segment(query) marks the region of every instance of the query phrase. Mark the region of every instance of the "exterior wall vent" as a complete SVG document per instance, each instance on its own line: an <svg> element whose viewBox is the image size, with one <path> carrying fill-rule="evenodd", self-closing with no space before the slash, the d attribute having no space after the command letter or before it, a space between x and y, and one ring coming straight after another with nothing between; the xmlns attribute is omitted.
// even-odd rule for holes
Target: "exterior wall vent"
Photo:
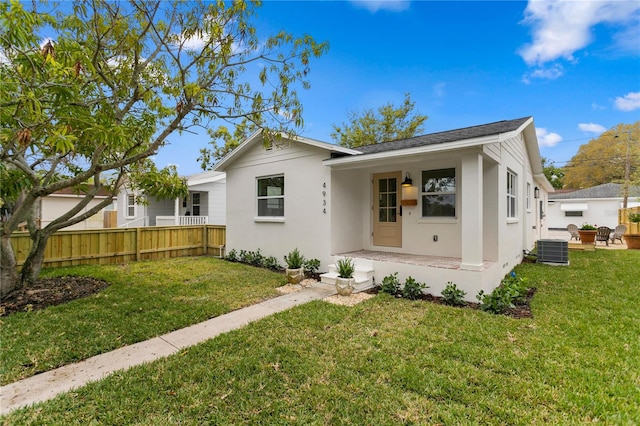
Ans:
<svg viewBox="0 0 640 426"><path fill-rule="evenodd" d="M564 266L569 265L568 250L568 242L564 240L554 239L537 240L537 262L554 265L562 265Z"/></svg>

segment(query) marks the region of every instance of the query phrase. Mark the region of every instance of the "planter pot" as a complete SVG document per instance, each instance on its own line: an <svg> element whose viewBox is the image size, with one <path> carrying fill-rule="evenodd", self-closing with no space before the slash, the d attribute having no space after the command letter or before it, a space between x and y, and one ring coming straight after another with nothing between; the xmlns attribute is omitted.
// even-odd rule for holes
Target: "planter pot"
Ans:
<svg viewBox="0 0 640 426"><path fill-rule="evenodd" d="M339 295L343 296L347 296L351 294L354 290L355 278L346 278L336 277L336 289Z"/></svg>
<svg viewBox="0 0 640 426"><path fill-rule="evenodd" d="M623 237L627 246L628 249L636 249L640 250L640 234L624 234Z"/></svg>
<svg viewBox="0 0 640 426"><path fill-rule="evenodd" d="M579 236L580 234L580 239L582 244L595 244L595 239L597 232L597 230L578 230Z"/></svg>
<svg viewBox="0 0 640 426"><path fill-rule="evenodd" d="M304 278L304 268L298 268L296 269L286 269L286 271L285 271L287 279L290 284L299 284Z"/></svg>

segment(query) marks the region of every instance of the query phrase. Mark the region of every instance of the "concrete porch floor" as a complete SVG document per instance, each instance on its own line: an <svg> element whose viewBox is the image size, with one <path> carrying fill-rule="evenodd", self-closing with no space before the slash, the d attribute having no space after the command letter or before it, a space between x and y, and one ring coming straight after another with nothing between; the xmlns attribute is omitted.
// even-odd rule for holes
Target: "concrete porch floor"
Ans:
<svg viewBox="0 0 640 426"><path fill-rule="evenodd" d="M364 250L336 254L339 256L348 257L356 259L363 259L380 262L399 263L413 265L456 270L460 269L461 263L461 258L424 255L409 254ZM491 267L495 262L484 261L485 269Z"/></svg>

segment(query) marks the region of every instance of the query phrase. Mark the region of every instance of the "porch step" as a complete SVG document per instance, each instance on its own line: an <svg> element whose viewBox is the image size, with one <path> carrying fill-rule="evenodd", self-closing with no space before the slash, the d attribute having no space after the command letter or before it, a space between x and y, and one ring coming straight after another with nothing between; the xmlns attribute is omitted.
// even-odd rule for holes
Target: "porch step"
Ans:
<svg viewBox="0 0 640 426"><path fill-rule="evenodd" d="M354 291L355 293L365 291L374 287L374 282L373 277L374 275L373 262L361 259L354 259L355 268L354 275L355 282ZM329 272L320 275L321 282L326 284L335 285L338 275L337 268L335 264L328 265Z"/></svg>

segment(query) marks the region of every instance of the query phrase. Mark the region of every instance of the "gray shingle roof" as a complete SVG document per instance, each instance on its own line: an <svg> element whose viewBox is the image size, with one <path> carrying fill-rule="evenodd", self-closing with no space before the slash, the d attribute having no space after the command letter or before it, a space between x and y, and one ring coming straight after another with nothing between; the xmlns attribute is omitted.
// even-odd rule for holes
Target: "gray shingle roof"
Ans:
<svg viewBox="0 0 640 426"><path fill-rule="evenodd" d="M549 194L549 200L564 199L585 199L608 198L623 198L623 185L615 183L607 183L592 187L583 189L582 189L567 193ZM640 186L629 186L629 197L640 197Z"/></svg>
<svg viewBox="0 0 640 426"><path fill-rule="evenodd" d="M497 122L474 126L442 132L428 134L411 138L363 146L354 148L364 154L368 154L398 150L445 143L475 138L509 132L517 129L531 117L525 117L511 120L505 120Z"/></svg>

